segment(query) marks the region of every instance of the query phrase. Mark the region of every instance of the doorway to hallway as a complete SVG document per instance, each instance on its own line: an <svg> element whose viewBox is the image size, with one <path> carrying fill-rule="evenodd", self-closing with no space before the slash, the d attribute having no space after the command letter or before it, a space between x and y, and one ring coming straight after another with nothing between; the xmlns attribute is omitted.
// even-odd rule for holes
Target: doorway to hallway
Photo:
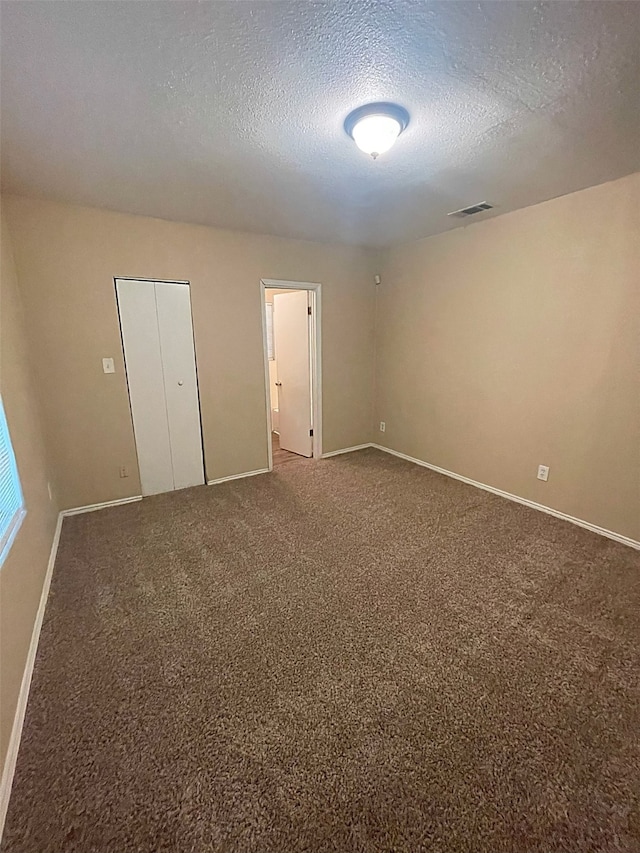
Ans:
<svg viewBox="0 0 640 853"><path fill-rule="evenodd" d="M261 280L261 295L262 299L269 468L304 458L321 456L320 343L320 284L269 280Z"/></svg>

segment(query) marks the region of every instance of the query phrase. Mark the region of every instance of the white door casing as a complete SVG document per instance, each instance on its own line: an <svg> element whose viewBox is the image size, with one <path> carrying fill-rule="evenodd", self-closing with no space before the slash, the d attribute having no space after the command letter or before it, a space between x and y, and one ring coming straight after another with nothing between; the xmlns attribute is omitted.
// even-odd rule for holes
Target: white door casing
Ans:
<svg viewBox="0 0 640 853"><path fill-rule="evenodd" d="M143 496L205 483L201 431L189 289L188 284L117 279L116 286L129 393Z"/></svg>
<svg viewBox="0 0 640 853"><path fill-rule="evenodd" d="M313 441L311 436L312 422L311 361L310 315L310 293L304 290L274 295L274 335L278 374L278 386L280 447L306 457L313 456Z"/></svg>

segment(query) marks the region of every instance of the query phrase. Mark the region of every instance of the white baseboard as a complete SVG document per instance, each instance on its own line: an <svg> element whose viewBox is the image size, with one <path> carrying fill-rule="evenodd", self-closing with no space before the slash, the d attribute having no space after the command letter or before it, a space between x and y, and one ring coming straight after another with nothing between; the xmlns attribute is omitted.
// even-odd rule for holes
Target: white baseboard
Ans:
<svg viewBox="0 0 640 853"><path fill-rule="evenodd" d="M458 474L431 464L378 444L371 444L377 449L436 472L518 503L529 507L574 524L597 534L601 535L625 545L640 550L640 542L610 530L603 528L581 519L576 518L560 511L535 502L473 480Z"/></svg>
<svg viewBox="0 0 640 853"><path fill-rule="evenodd" d="M242 473L207 481L208 486L214 485L230 481L254 476L266 473L269 473L270 468L264 468Z"/></svg>
<svg viewBox="0 0 640 853"><path fill-rule="evenodd" d="M31 639L22 679L18 700L0 784L0 840L1 840L10 798L13 780L18 754L37 649L59 543L64 515L61 511L58 516L48 563L43 583L38 609L32 631Z"/></svg>
<svg viewBox="0 0 640 853"><path fill-rule="evenodd" d="M366 443L361 445L353 446L349 447L325 453L322 454L321 458L328 458L339 455L356 451L376 446L371 443Z"/></svg>
<svg viewBox="0 0 640 853"><path fill-rule="evenodd" d="M117 506L140 501L143 499L141 495L116 500L62 510L61 515L64 517L96 511L108 507Z"/></svg>

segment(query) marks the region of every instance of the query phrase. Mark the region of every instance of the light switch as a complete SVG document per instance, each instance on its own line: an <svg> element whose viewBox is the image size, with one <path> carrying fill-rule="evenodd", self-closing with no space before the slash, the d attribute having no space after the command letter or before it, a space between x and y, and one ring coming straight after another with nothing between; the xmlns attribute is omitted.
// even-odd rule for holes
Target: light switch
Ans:
<svg viewBox="0 0 640 853"><path fill-rule="evenodd" d="M115 373L114 358L103 358L102 360L103 368L103 372L106 374L111 374Z"/></svg>

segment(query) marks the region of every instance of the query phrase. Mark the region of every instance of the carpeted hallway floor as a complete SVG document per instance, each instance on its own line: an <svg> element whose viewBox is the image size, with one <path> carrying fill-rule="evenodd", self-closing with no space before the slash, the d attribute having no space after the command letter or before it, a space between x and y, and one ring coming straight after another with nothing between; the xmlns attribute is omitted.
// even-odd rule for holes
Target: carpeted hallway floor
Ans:
<svg viewBox="0 0 640 853"><path fill-rule="evenodd" d="M640 851L640 555L637 551L372 449L327 460L287 465L268 475L175 493L66 520L41 639L4 840L5 853L130 853L377 851L497 852Z"/></svg>

